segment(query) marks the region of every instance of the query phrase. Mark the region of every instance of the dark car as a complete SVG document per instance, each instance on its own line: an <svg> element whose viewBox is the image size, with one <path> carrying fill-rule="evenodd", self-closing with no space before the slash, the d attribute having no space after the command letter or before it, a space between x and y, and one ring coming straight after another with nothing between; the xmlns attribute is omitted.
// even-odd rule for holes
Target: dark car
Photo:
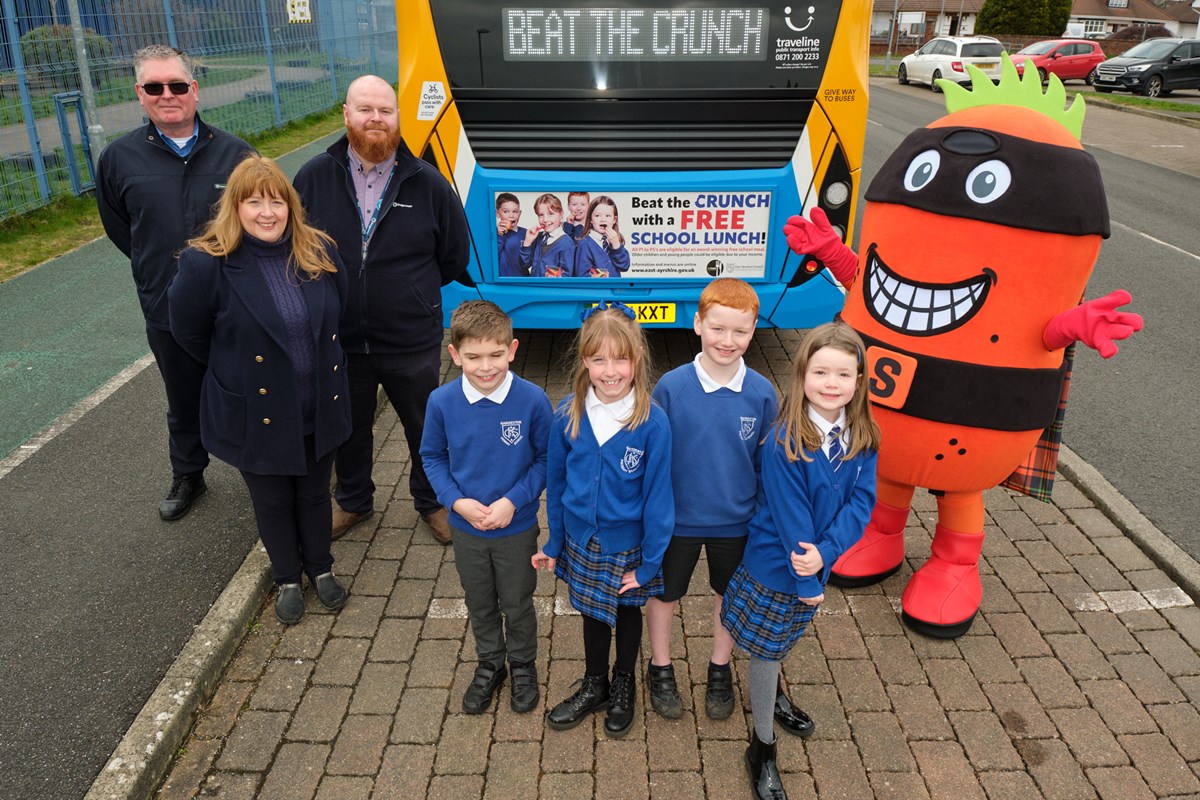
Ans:
<svg viewBox="0 0 1200 800"><path fill-rule="evenodd" d="M1107 60L1097 68L1094 86L1097 92L1108 93L1116 90L1142 94L1151 97L1164 96L1177 89L1200 89L1200 39L1156 38L1138 44L1118 57Z"/></svg>
<svg viewBox="0 0 1200 800"><path fill-rule="evenodd" d="M1053 39L1032 44L1013 55L1011 59L1019 74L1023 75L1025 69L1035 67L1043 84L1047 81L1048 74L1055 74L1062 82L1073 79L1082 80L1089 84L1094 82L1095 68L1105 61L1105 54L1096 42L1076 39Z"/></svg>

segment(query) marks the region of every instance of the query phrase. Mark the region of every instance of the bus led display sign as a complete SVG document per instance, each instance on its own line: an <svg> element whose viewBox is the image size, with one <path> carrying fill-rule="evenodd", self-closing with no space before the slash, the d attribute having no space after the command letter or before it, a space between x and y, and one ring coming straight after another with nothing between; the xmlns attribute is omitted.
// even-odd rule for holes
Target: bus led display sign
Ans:
<svg viewBox="0 0 1200 800"><path fill-rule="evenodd" d="M769 10L765 8L697 8L675 9L653 8L506 8L502 10L504 59L510 61L596 61L663 61L686 60L741 61L765 60L768 43Z"/></svg>

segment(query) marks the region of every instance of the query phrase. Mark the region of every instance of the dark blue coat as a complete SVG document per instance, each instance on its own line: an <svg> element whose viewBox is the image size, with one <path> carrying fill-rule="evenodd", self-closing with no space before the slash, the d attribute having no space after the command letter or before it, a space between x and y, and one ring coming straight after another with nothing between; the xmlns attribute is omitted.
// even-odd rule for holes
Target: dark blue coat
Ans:
<svg viewBox="0 0 1200 800"><path fill-rule="evenodd" d="M303 475L306 471L302 412L289 353L287 332L265 278L248 249L243 247L223 260L189 248L181 255L178 272L168 291L172 334L184 349L208 366L201 393L201 439L210 453L246 472L267 475ZM339 271L300 283L308 307L316 355L315 451L318 460L348 439L351 429L345 358L338 336L339 319L348 289L346 271L336 253L330 254Z"/></svg>

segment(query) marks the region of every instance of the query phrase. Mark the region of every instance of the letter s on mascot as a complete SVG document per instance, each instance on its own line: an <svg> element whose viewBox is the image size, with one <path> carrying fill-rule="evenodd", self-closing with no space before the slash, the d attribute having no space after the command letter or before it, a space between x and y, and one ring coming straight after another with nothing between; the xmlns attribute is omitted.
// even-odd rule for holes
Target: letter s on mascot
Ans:
<svg viewBox="0 0 1200 800"><path fill-rule="evenodd" d="M938 517L929 560L912 575L902 596L903 620L913 629L936 638L957 638L969 629L983 596L978 567L983 541L984 491L1024 469L1034 486L1013 486L1048 501L1070 368L1070 345L1079 340L1108 358L1117 352L1115 342L1142 328L1141 316L1117 310L1132 299L1124 290L1081 303L1101 242L1110 232L1107 205L1097 163L1079 144L1084 107L1080 97L1064 112L1065 90L1054 75L1044 95L1036 71L1027 71L1022 82L1006 55L998 87L972 67L973 91L941 79L949 114L908 136L880 169L866 192L861 259L843 244L819 208L811 210L812 221L793 216L783 230L793 251L818 258L848 289L842 317L864 338L873 412L883 434L878 465L878 501L862 538L833 565L831 583L863 587L898 571L905 557L904 528L915 487L926 487L937 497Z"/></svg>

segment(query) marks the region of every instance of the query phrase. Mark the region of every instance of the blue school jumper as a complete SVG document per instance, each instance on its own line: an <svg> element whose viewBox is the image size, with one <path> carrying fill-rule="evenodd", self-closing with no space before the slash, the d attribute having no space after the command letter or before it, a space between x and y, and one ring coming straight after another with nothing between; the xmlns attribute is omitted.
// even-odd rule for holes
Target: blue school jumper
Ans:
<svg viewBox="0 0 1200 800"><path fill-rule="evenodd" d="M440 503L449 511L450 524L462 532L485 538L498 538L517 534L536 526L540 496L546 484L546 468L552 413L548 398L541 388L513 374L512 384L503 402L497 403L485 397L472 405L467 399L462 386L463 377L437 388L429 397L420 453L427 475ZM453 504L464 496L488 505L505 496L517 507L511 523L503 529L480 531L453 510Z"/></svg>
<svg viewBox="0 0 1200 800"><path fill-rule="evenodd" d="M528 270L528 274L533 277L546 277L547 268L557 268L563 271L563 277L570 277L574 271L576 245L573 239L565 234L548 243L548 236L544 232L538 234L533 243L527 247L522 244L520 251L520 265Z"/></svg>
<svg viewBox="0 0 1200 800"><path fill-rule="evenodd" d="M528 276L528 269L521 266L520 259L520 251L527 232L525 228L518 227L508 231L498 238L498 277L521 277Z"/></svg>
<svg viewBox="0 0 1200 800"><path fill-rule="evenodd" d="M606 272L608 277L619 277L621 273L627 271L630 265L630 257L629 252L623 245L618 248L605 247L590 234L579 239L576 252L576 259L574 275L581 277L590 277L590 271L594 269Z"/></svg>
<svg viewBox="0 0 1200 800"><path fill-rule="evenodd" d="M567 538L584 551L592 538L597 536L602 553L620 553L641 546L643 563L634 571L637 582L646 587L657 574L674 526L674 502L671 484L671 429L664 411L652 405L648 420L631 431L623 428L600 446L585 412L576 439L569 438L570 421L567 415L573 395L568 395L560 404L553 420L547 467L547 512L549 537L542 553L558 559Z"/></svg>
<svg viewBox="0 0 1200 800"><path fill-rule="evenodd" d="M562 224L562 228L566 234L573 240L579 240L583 237L586 226L584 223L577 224L572 222L564 221Z"/></svg>
<svg viewBox="0 0 1200 800"><path fill-rule="evenodd" d="M814 597L821 594L834 562L862 536L875 504L877 451L861 452L851 459L844 460L836 474L822 450L810 454L812 461L788 462L784 445L778 441L776 427L768 428L762 456L763 503L752 520L743 564L752 578L769 589L798 597ZM801 551L798 541L815 544L825 563L820 575L798 576L791 567L790 554Z"/></svg>
<svg viewBox="0 0 1200 800"><path fill-rule="evenodd" d="M676 368L662 377L654 388L653 397L666 413L672 430L672 479L676 508L674 535L694 537L735 537L747 535L750 521L758 507L761 467L761 443L765 432L775 421L778 403L774 387L762 376L747 367L740 392L724 387L710 393L705 391L698 378L696 363L692 362Z"/></svg>

